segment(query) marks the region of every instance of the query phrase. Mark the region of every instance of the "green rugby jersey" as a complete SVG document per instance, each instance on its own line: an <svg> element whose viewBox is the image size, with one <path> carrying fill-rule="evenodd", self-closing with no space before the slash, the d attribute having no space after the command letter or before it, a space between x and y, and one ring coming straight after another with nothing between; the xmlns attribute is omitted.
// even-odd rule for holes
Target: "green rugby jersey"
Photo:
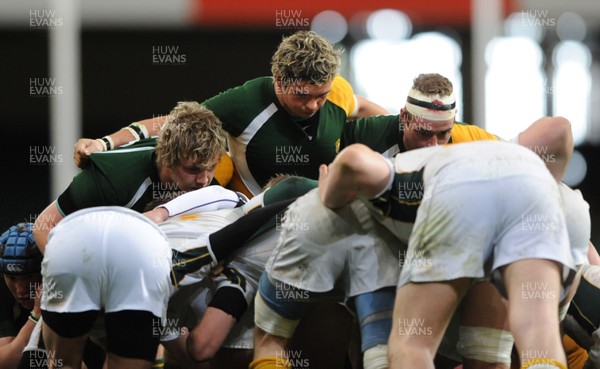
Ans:
<svg viewBox="0 0 600 369"><path fill-rule="evenodd" d="M403 141L403 131L401 127L399 115L391 115L387 116L381 116L361 118L345 124L341 140L340 149L354 143L361 143L382 154L387 157L392 157L397 153L406 151ZM497 137L476 126L455 121L452 131L451 137L449 143L455 143L482 140L497 140Z"/></svg>
<svg viewBox="0 0 600 369"><path fill-rule="evenodd" d="M245 187L253 195L258 194L265 183L277 173L288 173L315 179L318 177L318 168L320 164L331 162L335 156L344 124L357 106L352 89L346 80L338 76L334 81L326 102L320 110L311 119L317 125L315 133L311 139L299 124L282 108L277 98L272 77L263 77L251 80L242 85L226 91L204 102L205 106L213 111L223 123L224 128L229 134L229 148L234 164ZM243 191L242 187L234 189Z"/></svg>
<svg viewBox="0 0 600 369"><path fill-rule="evenodd" d="M81 209L96 206L107 206L114 205L127 207L137 211L143 211L146 204L162 195L167 191L177 190L174 184L161 184L159 178L155 160L155 147L149 146L95 153L90 156L88 165L75 177L67 189L58 197L57 202L58 207L63 216L67 215Z"/></svg>

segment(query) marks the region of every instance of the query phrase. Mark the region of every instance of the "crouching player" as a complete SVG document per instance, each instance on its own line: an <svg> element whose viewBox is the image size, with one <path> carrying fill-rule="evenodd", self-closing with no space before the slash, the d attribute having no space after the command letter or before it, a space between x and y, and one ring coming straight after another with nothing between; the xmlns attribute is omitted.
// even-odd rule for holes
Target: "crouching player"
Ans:
<svg viewBox="0 0 600 369"><path fill-rule="evenodd" d="M404 263L397 290L392 331L389 341L389 368L433 368L433 359L451 317L474 279L490 276L509 299L509 325L519 351L523 368L567 368L559 332L558 305L575 273L574 259L581 260L576 252L585 254L586 250L570 249L557 183L540 159L530 151L519 146L501 142L477 142L444 147L423 149L399 155L392 163L364 146L355 146L338 156L329 169L323 166L320 184L321 197L325 205L335 209L347 204L358 196L385 199L391 212L402 213L407 206L397 199L408 183L423 184L423 197L418 210L407 253L414 257ZM521 293L527 285L540 294L529 298ZM525 223L533 223L534 227L524 227ZM543 291L536 290L537 286L543 286Z"/></svg>

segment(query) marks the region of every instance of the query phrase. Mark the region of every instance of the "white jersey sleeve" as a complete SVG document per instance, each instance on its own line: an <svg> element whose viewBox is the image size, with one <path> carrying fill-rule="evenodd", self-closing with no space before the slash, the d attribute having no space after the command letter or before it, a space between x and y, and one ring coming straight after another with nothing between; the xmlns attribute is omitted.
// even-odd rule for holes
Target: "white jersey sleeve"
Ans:
<svg viewBox="0 0 600 369"><path fill-rule="evenodd" d="M237 192L226 189L220 186L215 185L202 188L197 190L191 191L179 196L165 204L158 206L165 208L169 213L170 217L186 214L204 212L217 210L234 208L239 204L241 199Z"/></svg>

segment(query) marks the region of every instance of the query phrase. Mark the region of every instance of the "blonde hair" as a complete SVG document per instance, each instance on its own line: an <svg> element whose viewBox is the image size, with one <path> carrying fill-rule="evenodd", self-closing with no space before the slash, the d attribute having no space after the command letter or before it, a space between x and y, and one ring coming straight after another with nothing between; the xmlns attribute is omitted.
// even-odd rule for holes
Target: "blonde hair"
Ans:
<svg viewBox="0 0 600 369"><path fill-rule="evenodd" d="M167 167L172 167L180 164L182 160L191 159L195 164L212 165L211 161L220 156L226 149L226 135L222 127L222 123L210 110L196 102L179 102L177 106L170 112L159 134L156 145L157 165Z"/></svg>
<svg viewBox="0 0 600 369"><path fill-rule="evenodd" d="M416 89L425 95L429 95L450 96L453 91L453 86L451 82L445 77L439 74L435 73L429 74L420 74L413 80L413 84L412 88Z"/></svg>
<svg viewBox="0 0 600 369"><path fill-rule="evenodd" d="M273 77L280 80L286 85L293 82L305 81L315 85L321 85L333 80L337 76L341 62L340 55L342 51L334 48L332 44L323 37L312 31L298 31L292 35L284 38L272 58L271 69Z"/></svg>
<svg viewBox="0 0 600 369"><path fill-rule="evenodd" d="M286 179L290 178L293 175L286 173L276 173L275 175L270 178L266 184L262 187L261 191L264 191L269 188L281 182Z"/></svg>

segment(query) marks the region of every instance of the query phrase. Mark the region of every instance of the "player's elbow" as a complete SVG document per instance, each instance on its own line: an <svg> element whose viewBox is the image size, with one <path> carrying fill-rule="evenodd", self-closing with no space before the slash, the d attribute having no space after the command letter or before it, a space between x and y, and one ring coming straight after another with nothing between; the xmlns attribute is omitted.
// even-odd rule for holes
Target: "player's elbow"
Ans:
<svg viewBox="0 0 600 369"><path fill-rule="evenodd" d="M546 120L546 134L550 136L548 136L549 144L559 151L563 151L567 152L573 149L573 139L571 126L571 122L567 119L558 115L553 117L542 118Z"/></svg>
<svg viewBox="0 0 600 369"><path fill-rule="evenodd" d="M366 151L367 152L371 150L368 147L362 144L352 144L340 152L336 158L334 162L339 168L341 173L347 174L351 174L364 171L365 169L365 163L364 159Z"/></svg>

